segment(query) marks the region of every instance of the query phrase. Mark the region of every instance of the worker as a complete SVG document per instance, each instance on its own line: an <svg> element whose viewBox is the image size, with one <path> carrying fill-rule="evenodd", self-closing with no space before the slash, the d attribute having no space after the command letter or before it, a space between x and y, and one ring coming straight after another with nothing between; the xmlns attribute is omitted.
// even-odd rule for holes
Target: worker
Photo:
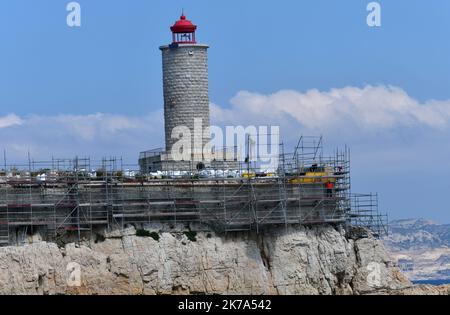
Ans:
<svg viewBox="0 0 450 315"><path fill-rule="evenodd" d="M326 196L328 197L332 197L333 195L333 191L334 183L329 180L328 180L325 185L326 187Z"/></svg>

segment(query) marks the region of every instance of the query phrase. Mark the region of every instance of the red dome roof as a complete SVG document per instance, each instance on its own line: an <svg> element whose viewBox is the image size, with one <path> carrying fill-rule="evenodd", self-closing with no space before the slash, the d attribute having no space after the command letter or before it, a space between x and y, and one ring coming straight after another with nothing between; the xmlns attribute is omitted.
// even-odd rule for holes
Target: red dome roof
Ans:
<svg viewBox="0 0 450 315"><path fill-rule="evenodd" d="M192 21L187 20L185 15L183 14L182 14L179 20L171 27L171 31L174 33L194 33L197 28L198 27L191 22Z"/></svg>

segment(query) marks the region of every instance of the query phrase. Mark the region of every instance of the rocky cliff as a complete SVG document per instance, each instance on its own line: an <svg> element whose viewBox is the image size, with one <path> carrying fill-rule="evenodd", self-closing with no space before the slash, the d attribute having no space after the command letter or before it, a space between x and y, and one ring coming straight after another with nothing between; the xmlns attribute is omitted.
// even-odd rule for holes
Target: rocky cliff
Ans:
<svg viewBox="0 0 450 315"><path fill-rule="evenodd" d="M302 227L274 229L257 234L244 233L222 236L207 232L199 232L195 235L184 233L160 233L147 237L137 237L135 228L129 228L122 232L110 233L101 241L82 244L71 243L59 248L55 243L40 242L18 247L0 248L0 294L226 294L370 294L409 289L411 284L391 262L381 242L370 237L363 238L349 237L349 231L331 226L318 226L310 228Z"/></svg>

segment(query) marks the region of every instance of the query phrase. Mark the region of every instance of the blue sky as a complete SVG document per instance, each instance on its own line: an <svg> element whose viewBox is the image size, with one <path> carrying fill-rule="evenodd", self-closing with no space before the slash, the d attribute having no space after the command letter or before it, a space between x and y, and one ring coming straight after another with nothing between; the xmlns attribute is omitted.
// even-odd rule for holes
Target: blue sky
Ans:
<svg viewBox="0 0 450 315"><path fill-rule="evenodd" d="M179 17L181 8L199 26L197 38L209 44L210 98L216 108L213 123L279 123L288 144L302 133L324 134L330 147L346 144L352 146L353 187L355 191L379 192L381 206L394 218L421 216L450 223L450 211L446 198L450 188L447 178L450 174L450 117L450 2L446 0L410 0L382 1L382 27L369 29L366 22L368 0L330 1L321 0L289 1L209 1L79 0L82 8L82 28L73 29L66 26L66 0L9 0L0 2L0 136L10 158L20 160L29 150L36 159L57 155L73 156L78 153L92 156L121 155L134 164L138 151L162 145L162 94L160 45L170 43L169 26ZM255 103L268 108L269 115L253 112L250 105ZM313 115L314 124L305 119L311 104L319 111Z"/></svg>

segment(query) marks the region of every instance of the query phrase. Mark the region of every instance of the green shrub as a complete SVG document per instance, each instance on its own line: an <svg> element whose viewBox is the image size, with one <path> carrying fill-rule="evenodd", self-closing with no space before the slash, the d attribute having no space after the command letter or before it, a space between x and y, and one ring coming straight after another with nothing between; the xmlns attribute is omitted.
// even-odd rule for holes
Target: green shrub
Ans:
<svg viewBox="0 0 450 315"><path fill-rule="evenodd" d="M106 239L104 235L102 234L96 234L96 236L95 243L102 242L104 242Z"/></svg>
<svg viewBox="0 0 450 315"><path fill-rule="evenodd" d="M137 229L136 232L136 236L141 237L150 237L151 235L152 234L148 231L143 229Z"/></svg>
<svg viewBox="0 0 450 315"><path fill-rule="evenodd" d="M150 237L154 239L155 241L159 241L160 237L158 233L156 232L150 232L144 229L137 229L136 232L136 236L141 237Z"/></svg>
<svg viewBox="0 0 450 315"><path fill-rule="evenodd" d="M156 232L152 232L150 233L150 237L152 237L155 241L159 241L160 237L158 233Z"/></svg>
<svg viewBox="0 0 450 315"><path fill-rule="evenodd" d="M197 236L197 232L193 231L185 231L184 234L191 242L195 242L197 241L196 236Z"/></svg>

